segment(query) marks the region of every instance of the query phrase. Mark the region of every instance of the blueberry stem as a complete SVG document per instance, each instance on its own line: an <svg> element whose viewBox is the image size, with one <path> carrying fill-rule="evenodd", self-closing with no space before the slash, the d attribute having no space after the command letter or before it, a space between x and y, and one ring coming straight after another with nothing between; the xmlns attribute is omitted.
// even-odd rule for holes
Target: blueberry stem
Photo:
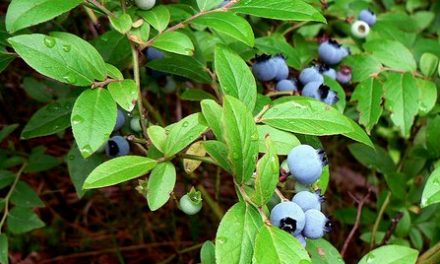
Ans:
<svg viewBox="0 0 440 264"><path fill-rule="evenodd" d="M219 206L217 202L215 202L209 193L202 184L197 185L197 189L201 192L203 199L203 200L212 210L215 216L217 217L219 221L223 218L224 214L224 213L223 209Z"/></svg>
<svg viewBox="0 0 440 264"><path fill-rule="evenodd" d="M261 111L256 115L254 119L256 123L257 123L261 122L263 115L270 109L270 105L265 105Z"/></svg>
<svg viewBox="0 0 440 264"><path fill-rule="evenodd" d="M375 222L371 233L370 244L370 250L374 248L375 244L375 240L377 231L380 223L382 219L384 213L390 201L392 195L389 191L382 205L378 214Z"/></svg>
<svg viewBox="0 0 440 264"><path fill-rule="evenodd" d="M281 192L278 188L275 188L275 192L282 202L286 202L290 200L286 198Z"/></svg>
<svg viewBox="0 0 440 264"><path fill-rule="evenodd" d="M112 17L115 15L103 5L96 0L85 0L86 5L87 4L90 4L96 7L97 8L106 15L110 17Z"/></svg>

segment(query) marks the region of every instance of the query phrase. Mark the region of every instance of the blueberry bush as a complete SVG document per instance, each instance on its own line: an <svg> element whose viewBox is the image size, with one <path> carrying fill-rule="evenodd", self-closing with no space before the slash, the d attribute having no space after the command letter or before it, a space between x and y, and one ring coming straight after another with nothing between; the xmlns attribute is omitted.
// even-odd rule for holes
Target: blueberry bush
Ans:
<svg viewBox="0 0 440 264"><path fill-rule="evenodd" d="M0 187L2 195L0 206L0 263L190 263L217 264L252 263L258 264L295 263L401 263L440 264L440 106L438 102L440 42L440 2L424 0L333 0L161 0L7 0L0 3L0 113Z"/></svg>

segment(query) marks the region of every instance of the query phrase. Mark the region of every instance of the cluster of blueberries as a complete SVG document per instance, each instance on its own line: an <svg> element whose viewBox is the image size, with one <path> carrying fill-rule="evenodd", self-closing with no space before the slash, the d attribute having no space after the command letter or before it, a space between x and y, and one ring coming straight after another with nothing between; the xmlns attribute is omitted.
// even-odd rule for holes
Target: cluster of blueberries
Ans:
<svg viewBox="0 0 440 264"><path fill-rule="evenodd" d="M299 81L294 77L289 77L290 71L285 58L281 55L270 56L265 54L256 57L255 62L252 66L252 70L255 77L259 80L264 82L276 80L275 90L283 92L298 92L298 84L302 84L302 90L301 95L319 100L330 105L335 104L338 100L337 93L324 84L324 76L331 78L342 84L348 84L351 80L351 70L348 66L343 66L337 71L329 66L338 64L346 57L350 54L350 50L344 47L334 40L330 39L324 41L320 44L318 49L320 62L302 70L298 77Z"/></svg>
<svg viewBox="0 0 440 264"><path fill-rule="evenodd" d="M323 237L327 232L331 231L331 223L327 217L321 212L321 203L325 200L318 189L316 192L302 191L295 194L291 201L283 201L275 206L271 211L270 220L273 225L292 234L305 248L307 239L317 239ZM324 166L327 165L327 159L323 150L314 148L308 145L299 145L292 149L288 154L287 163L288 171L296 181L304 185L310 185L314 183L320 178Z"/></svg>
<svg viewBox="0 0 440 264"><path fill-rule="evenodd" d="M372 27L376 22L376 14L372 11L368 9L365 9L360 12L358 16L358 20L354 21L351 27L352 34L356 37L361 39L367 37L370 31L370 27Z"/></svg>

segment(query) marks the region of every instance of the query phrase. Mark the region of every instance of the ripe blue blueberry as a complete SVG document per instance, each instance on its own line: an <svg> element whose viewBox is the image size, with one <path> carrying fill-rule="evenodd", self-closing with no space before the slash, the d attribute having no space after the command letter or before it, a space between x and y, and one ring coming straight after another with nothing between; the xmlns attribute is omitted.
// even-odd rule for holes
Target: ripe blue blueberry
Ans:
<svg viewBox="0 0 440 264"><path fill-rule="evenodd" d="M374 25L376 22L376 14L372 11L368 9L364 9L359 13L358 20L360 20L366 22L370 27Z"/></svg>
<svg viewBox="0 0 440 264"><path fill-rule="evenodd" d="M313 209L312 209L305 212L305 217L306 221L305 226L303 231L303 235L308 238L315 239L317 239L323 237L326 233L331 231L331 223L323 213L317 210Z"/></svg>
<svg viewBox="0 0 440 264"><path fill-rule="evenodd" d="M194 215L198 213L201 210L202 206L202 200L200 196L200 192L194 192L197 194L193 194L189 193L182 196L179 202L179 206L182 211L188 215Z"/></svg>
<svg viewBox="0 0 440 264"><path fill-rule="evenodd" d="M111 138L107 141L105 152L106 151L107 156L112 157L116 157L123 156L129 154L130 150L130 147L128 142L124 137L120 136L115 136Z"/></svg>
<svg viewBox="0 0 440 264"><path fill-rule="evenodd" d="M341 67L341 69L337 72L336 77L337 81L342 84L347 84L351 81L352 77L352 71L350 67L344 66L345 67Z"/></svg>
<svg viewBox="0 0 440 264"><path fill-rule="evenodd" d="M349 50L343 47L337 42L333 40L330 39L321 43L318 50L321 61L327 64L331 65L338 64L345 57L349 54Z"/></svg>
<svg viewBox="0 0 440 264"><path fill-rule="evenodd" d="M336 71L332 68L325 64L320 64L322 65L317 66L319 73L325 76L327 76L335 80L336 78Z"/></svg>
<svg viewBox="0 0 440 264"><path fill-rule="evenodd" d="M311 82L317 82L322 83L324 82L324 78L323 77L319 72L319 71L316 66L311 66L302 70L299 76L299 78L300 82L304 85L306 85Z"/></svg>
<svg viewBox="0 0 440 264"><path fill-rule="evenodd" d="M320 191L314 192L305 191L301 191L296 194L295 195L292 199L292 202L294 202L299 206L301 207L304 212L305 212L311 209L321 210L321 203L325 200L323 196L320 195Z"/></svg>
<svg viewBox="0 0 440 264"><path fill-rule="evenodd" d="M289 74L289 68L286 62L286 60L282 55L278 55L270 59L274 62L276 69L277 72L275 78L278 81L283 80L288 78Z"/></svg>
<svg viewBox="0 0 440 264"><path fill-rule="evenodd" d="M154 7L156 0L135 0L136 5L141 9L146 10L152 9L150 8Z"/></svg>
<svg viewBox="0 0 440 264"><path fill-rule="evenodd" d="M272 225L276 226L294 235L300 234L304 227L305 223L305 217L304 213L300 207L296 204L287 200L286 202L282 202L278 204L273 208L271 212L270 219Z"/></svg>
<svg viewBox="0 0 440 264"><path fill-rule="evenodd" d="M314 98L318 100L320 100L319 88L322 84L322 82L318 81L313 81L308 83L304 86L301 94L304 96Z"/></svg>
<svg viewBox="0 0 440 264"><path fill-rule="evenodd" d="M366 22L358 20L354 22L351 27L351 31L353 35L354 36L358 38L362 39L367 37L370 31L370 27L369 26Z"/></svg>
<svg viewBox="0 0 440 264"><path fill-rule="evenodd" d="M130 120L130 127L133 131L137 132L141 132L142 131L142 127L140 122L140 118L139 117L135 117Z"/></svg>
<svg viewBox="0 0 440 264"><path fill-rule="evenodd" d="M327 104L332 105L336 103L339 99L336 92L332 91L329 87L321 83L317 82L312 82L310 83L309 83L303 88L302 93L303 96L314 98L314 99L319 100Z"/></svg>
<svg viewBox="0 0 440 264"><path fill-rule="evenodd" d="M124 112L120 109L118 107L117 112L117 117L115 126L113 130L115 131L121 129L124 124L126 119L125 116Z"/></svg>
<svg viewBox="0 0 440 264"><path fill-rule="evenodd" d="M300 243L303 247L306 247L306 240L304 236L300 234L296 235L295 236L295 237Z"/></svg>
<svg viewBox="0 0 440 264"><path fill-rule="evenodd" d="M270 55L262 55L256 57L256 62L253 64L252 69L254 75L258 80L263 81L269 81L275 78L277 75L276 61L272 60Z"/></svg>
<svg viewBox="0 0 440 264"><path fill-rule="evenodd" d="M323 168L327 163L327 159L323 150L317 150L312 147L308 145L299 145L294 148L289 152L288 157L288 165L291 175L300 183L306 185L311 184L317 181L320 177L322 173Z"/></svg>
<svg viewBox="0 0 440 264"><path fill-rule="evenodd" d="M333 105L337 103L339 100L339 98L336 92L332 90L328 89L325 89L323 92L321 89L321 100L325 103L329 105Z"/></svg>
<svg viewBox="0 0 440 264"><path fill-rule="evenodd" d="M282 80L277 83L275 89L278 91L297 91L297 87L296 82L295 80L285 79L287 80Z"/></svg>
<svg viewBox="0 0 440 264"><path fill-rule="evenodd" d="M153 47L149 47L146 51L146 55L149 61L150 59L150 61L162 59L165 57L165 54L161 51Z"/></svg>

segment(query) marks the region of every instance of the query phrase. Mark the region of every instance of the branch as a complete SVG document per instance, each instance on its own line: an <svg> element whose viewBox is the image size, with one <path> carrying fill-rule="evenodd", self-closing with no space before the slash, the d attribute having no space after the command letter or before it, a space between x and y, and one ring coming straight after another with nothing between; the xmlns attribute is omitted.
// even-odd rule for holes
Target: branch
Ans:
<svg viewBox="0 0 440 264"><path fill-rule="evenodd" d="M138 53L133 43L131 43L131 47L133 63L133 67L134 77L136 84L138 92L137 106L139 111L141 124L143 135L145 139L148 139L148 137L146 129L146 119L144 113L143 105L142 100L142 94L140 84L140 77L139 64Z"/></svg>
<svg viewBox="0 0 440 264"><path fill-rule="evenodd" d="M390 201L391 196L391 192L388 192L384 202L381 207L378 215L375 222L371 233L370 244L370 249L372 249L375 245L375 239L376 235L380 222L387 207Z"/></svg>
<svg viewBox="0 0 440 264"><path fill-rule="evenodd" d="M94 6L107 15L107 16L112 17L115 15L103 5L96 0L85 0L85 4L86 3L90 4Z"/></svg>
<svg viewBox="0 0 440 264"><path fill-rule="evenodd" d="M397 227L398 222L401 220L404 215L402 212L399 212L391 221L391 225L387 231L381 243L381 245L387 245L393 233Z"/></svg>

